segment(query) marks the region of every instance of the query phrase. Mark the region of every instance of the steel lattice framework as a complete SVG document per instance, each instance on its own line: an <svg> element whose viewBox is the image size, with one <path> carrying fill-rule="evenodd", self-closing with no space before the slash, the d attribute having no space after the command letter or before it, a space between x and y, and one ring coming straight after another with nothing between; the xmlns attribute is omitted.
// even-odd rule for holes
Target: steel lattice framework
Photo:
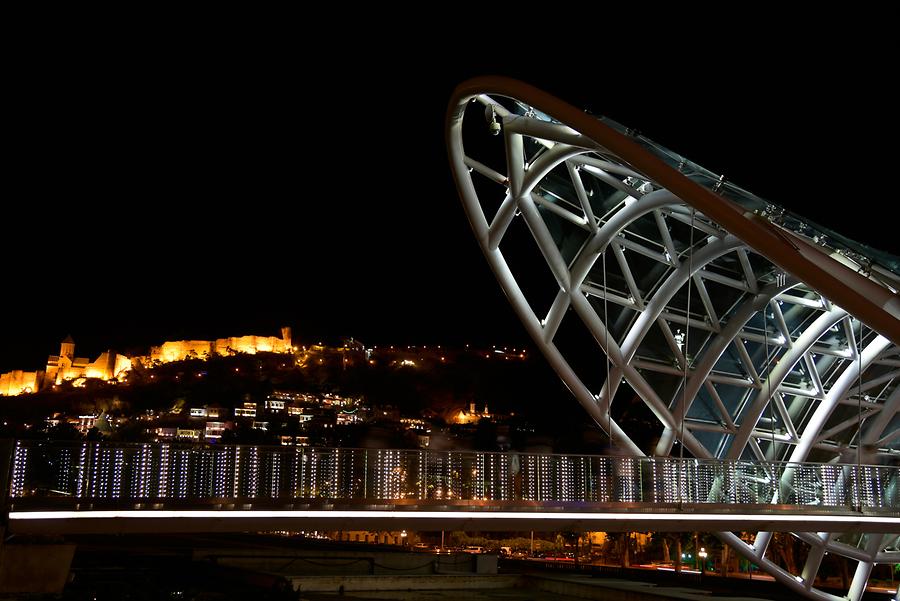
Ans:
<svg viewBox="0 0 900 601"><path fill-rule="evenodd" d="M446 121L450 161L462 201L478 241L503 290L532 338L570 390L618 449L633 455L681 455L704 459L752 459L762 463L816 461L840 464L896 464L900 451L900 313L898 261L834 234L728 183L725 179L609 120L593 117L529 85L503 78L479 78L460 85L451 100ZM792 590L814 599L839 599L812 586L826 552L858 562L847 597L859 601L875 563L900 561L896 534L793 533L810 551L800 574L789 573L766 555L773 533L759 532L751 545L729 531L716 535ZM640 398L660 424L650 444L619 426L611 410L617 392L627 388ZM787 485L792 467L772 468L769 478L778 484L773 502L800 492ZM564 351L562 329L574 327L590 333L591 344ZM515 267L523 240L543 258ZM809 487L852 487L852 482L810 482ZM600 360L586 362L580 357L593 352ZM713 486L710 496L727 494Z"/></svg>

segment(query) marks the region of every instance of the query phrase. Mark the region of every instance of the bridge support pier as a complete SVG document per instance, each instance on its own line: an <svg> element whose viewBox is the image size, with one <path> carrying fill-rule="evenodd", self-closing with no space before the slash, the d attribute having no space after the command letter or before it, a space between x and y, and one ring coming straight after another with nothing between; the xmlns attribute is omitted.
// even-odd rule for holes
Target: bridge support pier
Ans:
<svg viewBox="0 0 900 601"><path fill-rule="evenodd" d="M1 439L0 444L0 595L19 594L61 594L68 578L75 549L75 544L17 544L13 539L7 540L10 507L9 488L12 469L12 460L15 443L10 439Z"/></svg>
<svg viewBox="0 0 900 601"><path fill-rule="evenodd" d="M68 579L76 545L72 544L26 544L4 543L0 548L0 595L19 594L50 594L61 595Z"/></svg>

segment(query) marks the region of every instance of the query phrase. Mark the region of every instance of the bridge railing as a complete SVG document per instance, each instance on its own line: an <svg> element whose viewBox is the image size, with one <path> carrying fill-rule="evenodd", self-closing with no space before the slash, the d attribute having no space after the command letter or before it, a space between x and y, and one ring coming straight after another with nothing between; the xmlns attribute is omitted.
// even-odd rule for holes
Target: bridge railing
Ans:
<svg viewBox="0 0 900 601"><path fill-rule="evenodd" d="M664 458L640 458L581 455L415 450L320 448L276 446L90 442L18 441L14 444L8 494L14 505L41 506L68 500L76 502L132 501L136 503L169 502L196 502L287 503L319 501L354 501L458 505L509 502L540 505L577 503L616 504L624 503L810 506L899 510L898 466L771 463Z"/></svg>

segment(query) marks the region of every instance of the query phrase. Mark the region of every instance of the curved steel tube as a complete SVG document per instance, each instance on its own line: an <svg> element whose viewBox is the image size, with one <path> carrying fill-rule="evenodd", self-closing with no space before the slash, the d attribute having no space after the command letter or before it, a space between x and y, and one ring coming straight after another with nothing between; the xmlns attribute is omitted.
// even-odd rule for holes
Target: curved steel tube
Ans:
<svg viewBox="0 0 900 601"><path fill-rule="evenodd" d="M776 404L785 429L776 438L774 418L770 418L769 455L803 461L812 449L831 448L821 440L847 427L825 427L834 410L849 397L854 380L895 352L900 344L900 301L898 295L841 257L833 257L814 244L700 185L615 128L530 85L506 78L484 77L462 83L451 97L446 121L449 158L458 190L478 242L508 299L532 338L582 406L627 454L646 454L610 416L611 399L624 378L658 418L664 430L656 452L670 452L673 439L680 439L695 457L763 457L760 440L765 409ZM800 537L813 548L803 574L793 576L763 556L772 533L759 533L752 548L727 531L718 536L794 591L814 599L833 601L838 598L810 586L826 549L860 561L848 594L853 601L860 597L874 562L895 556L882 548L894 537L870 536L863 551L809 534ZM504 235L520 213L560 288L545 320L535 314L501 252ZM571 307L609 360L609 377L597 394L592 393L553 342L558 327ZM492 107L503 124L507 174L496 173L466 154L462 126L469 101ZM748 389L733 415L722 415L724 437L718 448L709 448L696 434L717 430L687 418L702 389L715 398L721 414L730 411L716 395L716 381ZM636 367L673 375L681 371L637 357L654 325L660 323L685 380L668 405ZM746 381L713 371L728 346L749 342L768 350L758 368L741 347L752 377ZM584 282L610 244L622 271L630 300ZM540 212L542 208L582 229L587 239L573 259L566 262ZM881 373L885 386L897 385L889 402L866 404L889 413L876 416L877 426L850 438L867 444L867 460L880 455L871 451L897 410L898 378ZM622 248L637 251L661 263L667 271L652 287L642 291L629 270ZM564 165L576 195L561 208L538 197L536 190L553 169ZM470 175L470 166L496 184L507 185L507 192L493 223L489 223ZM582 178L586 173L631 199L600 216L591 205ZM587 299L585 290L638 313L618 337ZM664 215L709 237L690 250L691 267L677 250ZM651 213L660 233L654 250L621 236L639 220ZM724 312L717 312L702 280L706 279L734 288L746 295ZM691 363L689 348L674 339L667 321L700 333L702 358L693 371L683 369ZM677 293L694 280L707 316L703 321L672 305ZM707 268L734 252L746 282ZM776 303L784 301L810 314L791 327ZM768 282L759 282L747 252L769 261ZM528 164L524 146L526 137L549 148ZM861 323L880 334L856 347L854 325ZM811 371L812 390L787 380L796 369ZM775 335L771 335L765 316L763 333L751 320L771 308ZM528 106L523 116L510 111L495 96ZM851 462L848 447L834 447L835 461ZM812 292L785 293L799 283ZM840 324L846 333L846 345L841 347ZM632 177L650 188L632 186ZM792 475L785 470L780 479L786 482ZM553 119L536 118L536 110ZM781 397L794 397L789 405Z"/></svg>

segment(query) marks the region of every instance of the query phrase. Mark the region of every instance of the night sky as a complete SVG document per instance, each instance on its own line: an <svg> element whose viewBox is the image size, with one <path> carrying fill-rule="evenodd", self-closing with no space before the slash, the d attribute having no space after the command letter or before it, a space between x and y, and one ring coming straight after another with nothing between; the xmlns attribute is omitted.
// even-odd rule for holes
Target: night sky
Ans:
<svg viewBox="0 0 900 601"><path fill-rule="evenodd" d="M182 52L155 47L117 52L103 45L61 53L23 69L15 93L21 139L8 166L1 247L5 271L0 369L38 369L68 333L75 337L80 355L92 356L111 347L125 352L171 339L278 333L278 326L291 325L301 342L353 336L371 344L522 344L526 338L477 248L457 196L447 162L443 130L446 106L454 86L468 77L492 73L520 78L596 114L605 114L764 197L870 245L899 255L891 151L883 150L883 140L896 139L895 100L884 93L888 48L871 44L787 55L776 51L700 61L660 48L647 59L563 62L559 57L541 60L514 55L487 61L457 54L433 56L419 47L357 48L353 60L328 57L327 48L305 48L294 53L194 48Z"/></svg>

